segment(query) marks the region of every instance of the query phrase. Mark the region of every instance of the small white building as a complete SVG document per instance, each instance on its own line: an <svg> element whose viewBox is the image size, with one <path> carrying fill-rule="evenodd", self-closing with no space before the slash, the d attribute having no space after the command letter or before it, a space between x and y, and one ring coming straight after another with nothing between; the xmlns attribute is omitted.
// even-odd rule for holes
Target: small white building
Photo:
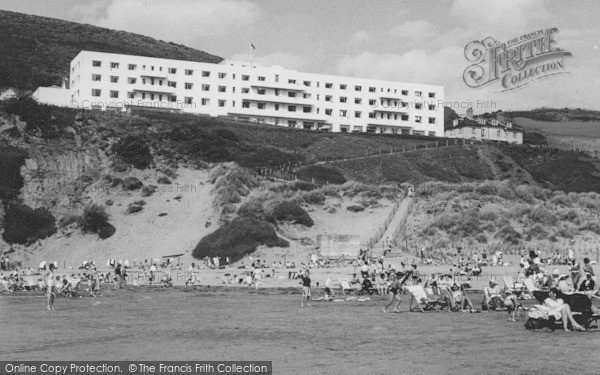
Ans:
<svg viewBox="0 0 600 375"><path fill-rule="evenodd" d="M53 105L63 107L67 107L71 106L71 91L69 90L68 81L67 79L63 79L61 87L55 85L48 87L40 87L32 94L32 98L38 102L42 104Z"/></svg>
<svg viewBox="0 0 600 375"><path fill-rule="evenodd" d="M464 118L455 119L451 128L445 130L445 136L449 138L460 138L481 141L487 141L504 142L516 144L523 144L523 130L514 127L512 122L505 119L503 115L499 113L496 118L473 117L472 110L470 108Z"/></svg>
<svg viewBox="0 0 600 375"><path fill-rule="evenodd" d="M17 93L14 89L10 88L0 91L0 101L11 99L17 97Z"/></svg>
<svg viewBox="0 0 600 375"><path fill-rule="evenodd" d="M50 104L89 109L108 109L151 108L227 117L238 120L296 128L342 132L358 132L444 136L444 90L441 86L299 72L278 66L263 67L250 63L225 60L218 64L89 51L81 51L70 63L69 90L39 88L36 92L40 101Z"/></svg>

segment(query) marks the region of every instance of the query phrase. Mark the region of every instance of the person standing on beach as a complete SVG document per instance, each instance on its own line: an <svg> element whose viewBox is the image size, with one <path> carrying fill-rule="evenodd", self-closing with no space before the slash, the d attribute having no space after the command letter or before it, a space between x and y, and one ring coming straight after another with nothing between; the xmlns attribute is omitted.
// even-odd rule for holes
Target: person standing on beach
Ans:
<svg viewBox="0 0 600 375"><path fill-rule="evenodd" d="M54 309L54 301L56 296L54 290L55 285L54 272L55 267L54 264L49 264L49 272L45 274L44 281L45 281L47 290L46 289L47 303L48 301L47 309L53 311Z"/></svg>
<svg viewBox="0 0 600 375"><path fill-rule="evenodd" d="M156 267L154 263L153 263L150 268L149 271L150 275L149 276L149 285L152 285L153 283L154 278L154 274L156 271Z"/></svg>
<svg viewBox="0 0 600 375"><path fill-rule="evenodd" d="M309 302L311 295L311 281L309 271L308 269L298 277L301 279L302 291L302 300L301 307L304 307L304 301L306 297L306 300L307 306L309 307L311 306Z"/></svg>
<svg viewBox="0 0 600 375"><path fill-rule="evenodd" d="M383 309L383 313L387 313L387 309L396 301L396 305L394 308L393 312L399 312L398 308L401 302L400 293L402 284L397 274L391 272L390 277L391 282L388 293L390 297L389 302Z"/></svg>

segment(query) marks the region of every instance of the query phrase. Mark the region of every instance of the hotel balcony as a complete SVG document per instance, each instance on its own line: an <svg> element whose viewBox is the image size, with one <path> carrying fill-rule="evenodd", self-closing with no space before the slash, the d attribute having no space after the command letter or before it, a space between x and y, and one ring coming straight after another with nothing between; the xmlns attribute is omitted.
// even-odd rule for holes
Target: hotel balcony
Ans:
<svg viewBox="0 0 600 375"><path fill-rule="evenodd" d="M280 82L266 82L260 81L255 83L251 84L251 87L260 88L264 88L277 89L291 91L301 92L305 91L305 87L297 84L292 84Z"/></svg>
<svg viewBox="0 0 600 375"><path fill-rule="evenodd" d="M140 74L140 77L149 78L161 79L166 80L168 79L168 77L165 73L159 72L157 73L144 73Z"/></svg>
<svg viewBox="0 0 600 375"><path fill-rule="evenodd" d="M175 94L175 88L164 85L154 85L137 83L135 84L131 84L126 87L128 91L141 92L154 93L158 94L173 95Z"/></svg>
<svg viewBox="0 0 600 375"><path fill-rule="evenodd" d="M297 98L290 97L286 95L280 95L268 94L262 95L255 93L248 94L244 94L242 99L246 101L261 102L278 103L286 105L288 104L302 106L313 106L314 101L310 98L296 97Z"/></svg>
<svg viewBox="0 0 600 375"><path fill-rule="evenodd" d="M270 117L284 119L290 119L302 121L312 121L325 123L329 123L328 119L324 116L313 113L305 113L301 111L294 112L290 112L286 110L262 109L254 108L237 108L229 112L228 115L252 116L259 117Z"/></svg>

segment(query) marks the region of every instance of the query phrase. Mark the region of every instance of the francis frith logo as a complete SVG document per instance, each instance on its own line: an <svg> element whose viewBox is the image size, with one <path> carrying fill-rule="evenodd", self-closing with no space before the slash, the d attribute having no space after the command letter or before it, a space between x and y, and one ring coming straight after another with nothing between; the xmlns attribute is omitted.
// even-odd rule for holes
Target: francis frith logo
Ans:
<svg viewBox="0 0 600 375"><path fill-rule="evenodd" d="M499 82L502 91L513 90L527 85L534 81L539 79L566 73L564 58L573 55L569 52L558 47L553 37L558 31L557 27L535 31L512 39L506 42L501 43L490 36L480 41L473 41L466 46L464 52L465 58L473 64L466 68L463 74L463 80L469 87L476 88Z"/></svg>

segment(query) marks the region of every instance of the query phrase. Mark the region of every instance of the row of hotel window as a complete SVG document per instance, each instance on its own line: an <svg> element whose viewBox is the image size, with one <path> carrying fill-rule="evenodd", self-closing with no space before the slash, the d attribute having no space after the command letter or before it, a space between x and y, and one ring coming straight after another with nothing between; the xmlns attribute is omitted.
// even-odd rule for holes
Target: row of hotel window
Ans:
<svg viewBox="0 0 600 375"><path fill-rule="evenodd" d="M409 115L403 114L399 115L395 113L386 113L380 112L378 118L376 112L369 112L369 118L378 119L398 120L399 118L403 121L409 121ZM171 102L177 102L177 96L173 95L167 95L151 93L141 93L141 99L146 100L144 99L163 101L163 98ZM110 90L109 97L115 99L119 99L119 91ZM101 96L101 89L92 89L92 96L97 97ZM201 98L201 105L206 106L210 105L210 98ZM303 113L312 113L312 106L302 106ZM296 112L298 106L292 105L287 105L288 112ZM184 97L184 104L193 104L194 102L192 97ZM266 103L258 102L256 108L262 110L266 109ZM348 111L346 110L339 110L339 117L348 117ZM226 100L218 100L218 107L224 107L227 105ZM242 101L242 108L250 108L250 101ZM362 118L362 111L354 111L354 118ZM325 109L325 115L329 116L333 116L333 109ZM135 99L136 97L134 92L127 92L128 99ZM429 124L436 124L436 117L428 117ZM415 116L415 122L422 123L422 116ZM280 104L275 103L274 107L275 112L280 110ZM316 113L320 114L320 108L316 108ZM235 107L235 101L232 101L232 107Z"/></svg>
<svg viewBox="0 0 600 375"><path fill-rule="evenodd" d="M381 107L407 107L407 103L400 100L380 99ZM300 94L294 91L288 91L287 96L291 98L297 98ZM120 77L116 76L110 76L110 83L118 83ZM128 84L136 84L138 79L130 76L128 79ZM177 83L173 81L167 81L167 86L173 88L177 88ZM202 84L202 91L210 91L211 84ZM227 86L218 86L218 92L223 93L227 92ZM338 101L341 103L348 103L348 97L340 96ZM101 76L96 74L92 75L92 81L101 81ZM369 99L369 106L375 106L378 104L376 99ZM186 83L184 85L185 89L189 90L193 89L193 83ZM266 95L266 89L257 89L257 95ZM333 96L329 95L325 95L324 99L328 102L333 102ZM415 103L415 109L419 110L423 108L423 103ZM354 98L354 104L362 104L362 98ZM427 106L429 110L435 110L436 108L435 104L428 104ZM242 93L245 94L251 93L249 88L242 88ZM308 99L312 95L305 93L301 94L303 99ZM275 88L274 92L275 96L279 96L279 90ZM146 85L146 79L142 78L142 84ZM232 93L235 93L237 87L232 87ZM162 86L163 81L159 79L159 86ZM320 100L320 94L316 95L317 100ZM154 85L154 79L151 79L151 85Z"/></svg>
<svg viewBox="0 0 600 375"><path fill-rule="evenodd" d="M398 93L398 89L387 88L386 91L382 86L379 92ZM195 70L191 69L184 69L185 76L193 76ZM119 69L120 63L116 62L111 62L110 65L111 69ZM95 67L101 67L102 62L98 60L93 60L91 64ZM137 70L137 64L128 64L128 70L133 71ZM217 77L220 79L224 79L227 77L227 73L219 72ZM177 68L168 68L168 74L177 74ZM211 73L210 71L202 71L201 76L204 77L210 77ZM242 81L250 81L250 75L241 75ZM304 86L311 87L312 83L311 81L304 80L302 82ZM334 83L325 83L325 89L333 89ZM362 91L362 85L354 85L354 90L358 92ZM348 85L346 84L339 84L339 90L346 90ZM415 97L423 97L423 91L415 91ZM428 92L428 98L436 98L436 92ZM409 91L407 90L400 90L402 96L409 96ZM371 86L367 89L372 93L377 92L376 87ZM266 76L257 76L257 81L266 81ZM297 79L288 79L288 84L297 84ZM279 75L275 73L274 78L274 82L279 82ZM320 88L320 82L316 82L316 87ZM236 79L236 74L233 73L231 78ZM142 65L142 69L146 70L146 65ZM151 66L151 70L154 71L155 66ZM163 71L163 67L159 67L159 71Z"/></svg>

